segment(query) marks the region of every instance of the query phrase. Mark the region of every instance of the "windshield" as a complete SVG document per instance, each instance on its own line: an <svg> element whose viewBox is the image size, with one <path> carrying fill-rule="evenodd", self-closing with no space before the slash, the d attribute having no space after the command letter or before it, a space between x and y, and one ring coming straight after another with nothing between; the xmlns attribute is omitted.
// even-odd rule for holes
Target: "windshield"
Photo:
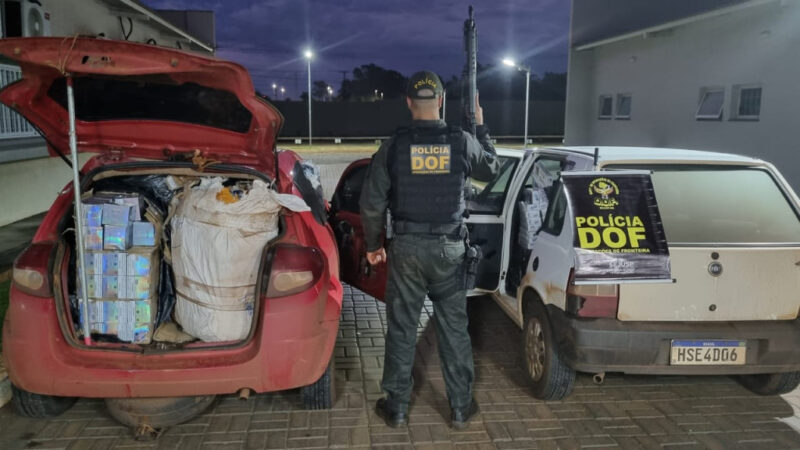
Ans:
<svg viewBox="0 0 800 450"><path fill-rule="evenodd" d="M795 211L768 171L758 169L677 167L660 168L650 167L654 171L652 178L658 204L669 244L691 243L696 244L711 244L800 243L800 221Z"/></svg>
<svg viewBox="0 0 800 450"><path fill-rule="evenodd" d="M476 214L493 214L498 215L502 214L503 207L509 185L514 173L516 166L519 161L519 158L498 156L500 163L500 169L492 180L488 182L483 182L471 179L471 191L468 203L468 207L471 213Z"/></svg>
<svg viewBox="0 0 800 450"><path fill-rule="evenodd" d="M179 84L165 76L121 76L117 77L93 76L74 78L74 89L76 117L81 121L150 120L190 123L242 133L249 131L252 115L232 92L207 87L194 83ZM59 78L54 81L48 92L48 96L67 109L65 78Z"/></svg>

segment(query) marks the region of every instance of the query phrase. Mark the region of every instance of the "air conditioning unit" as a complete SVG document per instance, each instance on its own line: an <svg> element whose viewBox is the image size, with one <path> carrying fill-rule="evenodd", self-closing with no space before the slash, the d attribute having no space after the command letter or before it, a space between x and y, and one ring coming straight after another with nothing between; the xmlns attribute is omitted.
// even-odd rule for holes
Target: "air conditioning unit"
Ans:
<svg viewBox="0 0 800 450"><path fill-rule="evenodd" d="M50 17L49 13L45 11L40 1L36 0L22 0L21 17L22 35L27 37L51 36L50 21Z"/></svg>

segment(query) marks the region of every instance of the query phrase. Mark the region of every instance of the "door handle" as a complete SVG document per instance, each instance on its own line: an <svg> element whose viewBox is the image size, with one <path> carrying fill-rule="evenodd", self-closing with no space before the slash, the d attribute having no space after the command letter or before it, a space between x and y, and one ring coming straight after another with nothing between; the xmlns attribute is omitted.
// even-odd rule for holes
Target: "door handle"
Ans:
<svg viewBox="0 0 800 450"><path fill-rule="evenodd" d="M539 266L539 260L538 256L536 257L535 257L532 263L532 269L533 271L537 271Z"/></svg>

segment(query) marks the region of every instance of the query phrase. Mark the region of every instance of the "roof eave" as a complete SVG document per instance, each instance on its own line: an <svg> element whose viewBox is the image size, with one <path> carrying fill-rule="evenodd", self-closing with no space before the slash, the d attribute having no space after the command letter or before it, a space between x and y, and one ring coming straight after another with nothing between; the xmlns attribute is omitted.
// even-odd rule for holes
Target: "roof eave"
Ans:
<svg viewBox="0 0 800 450"><path fill-rule="evenodd" d="M154 11L147 7L137 0L115 0L138 13L143 15L157 23L161 26L180 36L201 49L213 54L215 50L213 47L187 32L169 22L163 18Z"/></svg>
<svg viewBox="0 0 800 450"><path fill-rule="evenodd" d="M572 49L576 51L583 51L630 39L638 37L646 38L648 35L673 28L716 17L737 11L773 2L778 0L752 0L747 2L703 13L662 24L626 33L616 36L576 46Z"/></svg>

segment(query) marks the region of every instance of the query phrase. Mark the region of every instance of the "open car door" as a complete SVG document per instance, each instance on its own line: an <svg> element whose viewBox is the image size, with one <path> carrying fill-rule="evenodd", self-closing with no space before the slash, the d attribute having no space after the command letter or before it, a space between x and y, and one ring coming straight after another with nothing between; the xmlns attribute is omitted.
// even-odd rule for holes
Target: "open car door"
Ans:
<svg viewBox="0 0 800 450"><path fill-rule="evenodd" d="M510 200L516 197L515 191L520 183L518 171L526 154L519 151L498 149L501 167L494 179L488 182L471 181L471 198L468 205L471 211L470 217L466 220L470 233L470 241L482 247L484 257L479 266L475 290L470 293L474 295L498 290L507 265L508 243L504 238L508 217L506 213ZM362 159L352 163L343 173L332 198L330 222L336 236L339 247L342 280L347 283L383 301L387 277L387 264L370 266L366 259L366 248L359 210L359 200L370 160Z"/></svg>
<svg viewBox="0 0 800 450"><path fill-rule="evenodd" d="M340 263L340 276L343 281L378 299L383 301L387 277L387 264L372 266L366 261L366 245L364 237L359 208L359 201L369 165L371 159L362 159L354 162L347 167L343 173L337 186L331 201L331 213L329 221L334 231L339 249Z"/></svg>
<svg viewBox="0 0 800 450"><path fill-rule="evenodd" d="M516 192L519 188L518 174L527 153L516 150L496 149L500 163L500 169L492 180L485 182L470 179L470 198L467 203L471 214L466 220L469 231L470 243L480 245L483 252L483 258L479 264L475 287L468 295L477 295L498 290L501 280L505 279L509 251L508 240L504 238L507 233L511 199L516 198Z"/></svg>

